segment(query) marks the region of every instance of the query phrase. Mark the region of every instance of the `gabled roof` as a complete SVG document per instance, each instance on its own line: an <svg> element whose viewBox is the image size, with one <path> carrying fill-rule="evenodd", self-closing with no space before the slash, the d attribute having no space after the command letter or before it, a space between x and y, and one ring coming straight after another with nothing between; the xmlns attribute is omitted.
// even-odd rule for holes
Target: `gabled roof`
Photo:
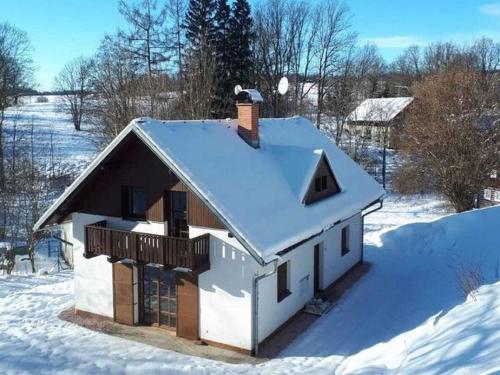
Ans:
<svg viewBox="0 0 500 375"><path fill-rule="evenodd" d="M384 192L380 185L359 166L316 129L312 123L300 116L287 119L259 119L260 149L251 148L238 135L236 121L159 121L147 119L134 120L98 157L49 209L36 224L37 228L43 226L57 209L127 134L133 132L209 206L242 244L255 256L267 263L279 252L334 225L338 221L349 217L383 196ZM323 152L328 160L342 191L335 195L309 206L302 204L304 187L308 185Z"/></svg>
<svg viewBox="0 0 500 375"><path fill-rule="evenodd" d="M413 97L394 97L392 98L376 98L364 100L348 117L348 121L357 122L386 122L391 120L407 107L413 100Z"/></svg>

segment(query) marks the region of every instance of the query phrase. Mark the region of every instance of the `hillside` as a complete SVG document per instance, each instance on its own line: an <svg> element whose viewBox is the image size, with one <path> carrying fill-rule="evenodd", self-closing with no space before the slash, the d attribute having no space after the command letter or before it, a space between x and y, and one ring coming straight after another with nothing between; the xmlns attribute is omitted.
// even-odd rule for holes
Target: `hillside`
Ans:
<svg viewBox="0 0 500 375"><path fill-rule="evenodd" d="M73 284L70 272L41 276L0 278L0 373L25 373L35 370L39 373L93 373L97 371L109 373L139 373L150 370L188 374L243 373L303 374L360 373L455 373L474 374L500 371L500 284L498 272L500 256L497 228L500 221L500 207L441 217L446 212L441 202L429 197L400 198L391 196L382 210L366 218L367 230L365 237L366 259L372 265L370 271L346 294L328 314L317 321L288 347L278 358L256 366L227 364L174 353L84 329L58 319L57 313L73 304ZM474 298L465 298L457 287L457 271L460 265L479 265L484 279Z"/></svg>

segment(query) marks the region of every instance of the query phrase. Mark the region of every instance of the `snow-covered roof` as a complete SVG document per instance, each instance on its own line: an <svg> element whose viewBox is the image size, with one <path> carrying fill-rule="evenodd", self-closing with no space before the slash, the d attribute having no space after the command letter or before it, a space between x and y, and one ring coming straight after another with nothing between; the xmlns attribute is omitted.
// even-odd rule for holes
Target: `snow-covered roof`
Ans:
<svg viewBox="0 0 500 375"><path fill-rule="evenodd" d="M392 98L376 98L364 100L348 117L348 121L371 122L383 122L390 121L408 106L413 101L413 97L394 97Z"/></svg>
<svg viewBox="0 0 500 375"><path fill-rule="evenodd" d="M135 132L168 167L172 169L223 221L239 241L255 256L266 262L270 261L276 253L333 226L336 222L347 218L383 196L384 190L364 170L316 129L311 122L301 117L284 119L259 119L260 149L251 148L237 133L237 122L217 120L199 121L161 121L146 119L134 120L99 156L37 223L37 227L43 225L62 202L84 179L128 133ZM303 194L322 155L326 157L341 188L341 193L309 205L303 205Z"/></svg>

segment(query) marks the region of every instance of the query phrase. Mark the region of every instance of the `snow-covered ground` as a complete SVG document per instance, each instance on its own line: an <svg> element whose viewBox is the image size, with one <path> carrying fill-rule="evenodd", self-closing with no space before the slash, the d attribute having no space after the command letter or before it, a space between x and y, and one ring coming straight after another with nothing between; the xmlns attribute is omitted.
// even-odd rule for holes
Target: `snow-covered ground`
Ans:
<svg viewBox="0 0 500 375"><path fill-rule="evenodd" d="M91 331L57 319L57 313L73 304L73 285L71 273L67 271L50 275L0 277L0 373L69 373L73 374L118 373L177 373L181 374L251 373L294 374L371 373L490 374L500 370L500 243L497 230L500 219L500 207L447 216L446 208L442 202L431 197L403 198L389 195L383 209L366 218L365 259L373 265L370 270L338 303L329 313L318 320L283 352L279 358L257 365L233 365L179 354ZM483 275L483 284L473 298L465 298L457 287L457 269L459 265L480 265Z"/></svg>
<svg viewBox="0 0 500 375"><path fill-rule="evenodd" d="M83 122L81 131L75 131L70 116L59 109L60 97L56 96L46 96L48 103L37 103L36 97L21 97L17 106L9 107L5 114L4 132L7 147L12 140L14 131L14 125L16 125L16 137L20 143L28 138L32 123L34 124L36 137L35 145L37 158L46 158L45 164L50 168L50 149L52 136L53 158L54 169L57 174L68 174L74 177L87 165L98 152L95 140L96 136L90 132L90 125Z"/></svg>

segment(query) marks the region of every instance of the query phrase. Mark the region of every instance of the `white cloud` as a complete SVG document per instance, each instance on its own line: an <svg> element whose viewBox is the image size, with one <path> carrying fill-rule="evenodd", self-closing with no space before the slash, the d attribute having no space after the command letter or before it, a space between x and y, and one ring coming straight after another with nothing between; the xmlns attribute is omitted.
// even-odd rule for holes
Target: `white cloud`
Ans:
<svg viewBox="0 0 500 375"><path fill-rule="evenodd" d="M500 16L500 3L486 3L488 4L483 4L479 9L480 12L486 15L493 16Z"/></svg>
<svg viewBox="0 0 500 375"><path fill-rule="evenodd" d="M429 43L419 36L411 35L395 35L397 36L377 37L371 37L362 39L362 44L369 43L374 44L380 48L404 48L408 47L412 45L416 45L423 46Z"/></svg>

